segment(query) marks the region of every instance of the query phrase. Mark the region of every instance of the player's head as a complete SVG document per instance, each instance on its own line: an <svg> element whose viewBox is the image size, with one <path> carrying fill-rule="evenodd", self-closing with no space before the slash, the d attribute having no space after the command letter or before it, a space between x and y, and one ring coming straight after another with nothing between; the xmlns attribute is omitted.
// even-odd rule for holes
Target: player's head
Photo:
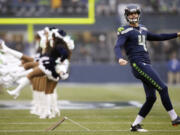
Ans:
<svg viewBox="0 0 180 135"><path fill-rule="evenodd" d="M125 8L125 10L124 14L126 19L130 24L134 24L139 22L140 15L141 11L139 7L137 5L133 4L129 5Z"/></svg>

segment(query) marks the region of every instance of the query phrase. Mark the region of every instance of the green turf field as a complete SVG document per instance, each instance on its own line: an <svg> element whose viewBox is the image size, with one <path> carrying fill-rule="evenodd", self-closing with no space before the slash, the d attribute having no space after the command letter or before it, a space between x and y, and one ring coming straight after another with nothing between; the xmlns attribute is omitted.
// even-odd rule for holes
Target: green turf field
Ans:
<svg viewBox="0 0 180 135"><path fill-rule="evenodd" d="M165 111L161 104L160 99L158 93L157 95L158 99L148 117L143 122L145 128L150 131L147 133L133 133L129 132L130 126L136 116L139 108L133 107L127 107L123 109L105 109L83 110L61 110L61 118L48 119L44 120L38 119L38 117L30 114L28 110L6 110L0 109L0 135L60 135L58 134L65 135L129 135L133 134L162 135L176 135L180 134L180 127L175 127L171 126L171 123L168 115ZM138 102L143 103L145 99L143 90L142 85L112 85L70 85L66 84L58 87L59 100L81 101L120 101L128 101L133 100ZM180 114L180 86L172 86L169 88L169 92L172 102L177 113ZM44 132L47 128L62 118L64 116L66 116L73 120L90 129L90 132L74 124L68 120L66 120L58 127L54 131L48 132ZM21 94L17 100L30 100L32 95L29 87L27 87ZM8 96L5 91L0 91L0 100L13 100L12 97Z"/></svg>

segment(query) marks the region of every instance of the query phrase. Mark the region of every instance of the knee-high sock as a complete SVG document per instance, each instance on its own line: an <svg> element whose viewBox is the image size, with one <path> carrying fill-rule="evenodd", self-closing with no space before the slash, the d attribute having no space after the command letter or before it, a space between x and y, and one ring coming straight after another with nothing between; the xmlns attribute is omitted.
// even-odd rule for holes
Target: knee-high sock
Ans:
<svg viewBox="0 0 180 135"><path fill-rule="evenodd" d="M143 117L139 115L138 114L135 120L132 125L133 126L140 124L144 118L145 117Z"/></svg>
<svg viewBox="0 0 180 135"><path fill-rule="evenodd" d="M174 109L173 109L169 111L168 112L168 113L172 121L176 119L178 117Z"/></svg>

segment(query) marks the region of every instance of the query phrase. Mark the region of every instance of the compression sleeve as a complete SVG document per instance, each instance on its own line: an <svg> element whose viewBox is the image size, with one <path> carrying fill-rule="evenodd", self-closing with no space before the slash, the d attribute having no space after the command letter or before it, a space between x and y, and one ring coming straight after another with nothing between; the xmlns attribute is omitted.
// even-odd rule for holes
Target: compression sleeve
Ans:
<svg viewBox="0 0 180 135"><path fill-rule="evenodd" d="M126 40L126 36L122 35L120 35L119 34L118 39L114 48L115 55L117 59L122 58L121 47L125 44Z"/></svg>
<svg viewBox="0 0 180 135"><path fill-rule="evenodd" d="M160 41L169 40L175 38L177 38L177 33L165 34L156 34L149 32L147 32L147 40L152 41Z"/></svg>

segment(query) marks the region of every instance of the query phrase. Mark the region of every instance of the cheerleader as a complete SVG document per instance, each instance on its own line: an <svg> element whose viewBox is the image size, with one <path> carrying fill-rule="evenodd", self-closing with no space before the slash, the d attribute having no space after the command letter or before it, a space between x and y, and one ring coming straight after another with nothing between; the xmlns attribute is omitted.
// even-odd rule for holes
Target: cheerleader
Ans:
<svg viewBox="0 0 180 135"><path fill-rule="evenodd" d="M46 86L46 90L46 94L49 94L47 99L51 99L49 98L55 95L49 96L52 92L53 92L58 80L61 78L62 79L66 79L68 76L67 70L69 65L69 61L71 53L71 51L74 47L74 44L70 37L68 36L63 37L60 33L62 33L61 31L59 32L56 30L54 30L51 34L50 38L49 36L48 47L46 48L47 52L46 55L41 58L38 65L40 65L37 67L35 66L32 72L27 76L28 78L29 79L25 78L21 81L21 85L11 92L11 94L14 93L14 94L19 93L20 89L21 89L30 81L33 85L33 79L35 79L37 77L42 77L45 75L46 75L49 81L47 81L49 85L46 85L49 86L50 86L48 90ZM18 58L22 60L28 60L28 57L25 56L20 53L10 49L5 46L4 45L3 49L12 54ZM47 116L47 114L48 113L44 113L45 115L42 116L42 118ZM48 110L50 109L45 109Z"/></svg>

